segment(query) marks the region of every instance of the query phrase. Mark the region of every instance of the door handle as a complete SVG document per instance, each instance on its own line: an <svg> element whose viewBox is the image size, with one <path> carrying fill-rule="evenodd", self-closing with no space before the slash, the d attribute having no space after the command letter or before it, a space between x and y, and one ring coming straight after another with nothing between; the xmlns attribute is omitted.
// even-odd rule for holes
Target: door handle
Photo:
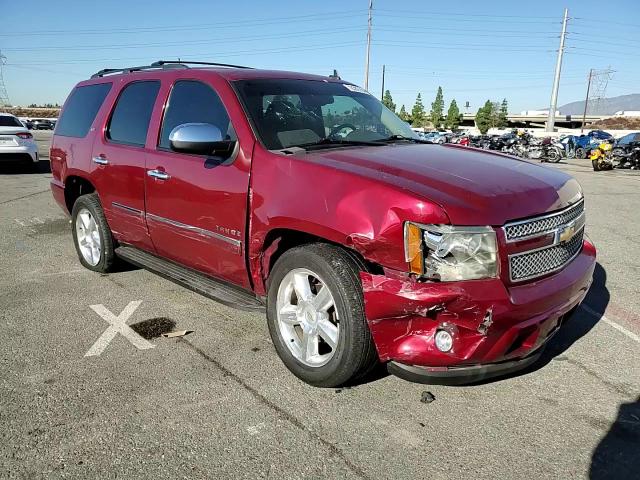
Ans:
<svg viewBox="0 0 640 480"><path fill-rule="evenodd" d="M100 156L96 156L92 158L92 160L93 162L100 165L108 165L109 162L108 161L106 157Z"/></svg>
<svg viewBox="0 0 640 480"><path fill-rule="evenodd" d="M162 180L167 180L171 178L169 174L163 171L159 170L148 170L147 173L148 176Z"/></svg>

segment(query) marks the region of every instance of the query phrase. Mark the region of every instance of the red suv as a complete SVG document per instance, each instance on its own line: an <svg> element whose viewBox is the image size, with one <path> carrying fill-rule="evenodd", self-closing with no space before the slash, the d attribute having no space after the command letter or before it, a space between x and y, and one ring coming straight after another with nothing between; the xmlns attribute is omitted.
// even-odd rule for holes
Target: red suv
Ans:
<svg viewBox="0 0 640 480"><path fill-rule="evenodd" d="M101 71L76 86L64 106L51 146L52 190L56 200L72 217L73 239L82 265L97 272L110 272L117 257L148 269L214 299L239 308L265 311L270 333L279 357L296 376L313 385L331 387L354 381L382 361L398 376L428 383L466 383L524 368L537 359L546 343L585 296L590 285L596 257L595 248L584 235L585 218L583 194L578 183L565 173L499 154L452 145L429 145L366 90L337 78L215 64L160 61L145 67Z"/></svg>

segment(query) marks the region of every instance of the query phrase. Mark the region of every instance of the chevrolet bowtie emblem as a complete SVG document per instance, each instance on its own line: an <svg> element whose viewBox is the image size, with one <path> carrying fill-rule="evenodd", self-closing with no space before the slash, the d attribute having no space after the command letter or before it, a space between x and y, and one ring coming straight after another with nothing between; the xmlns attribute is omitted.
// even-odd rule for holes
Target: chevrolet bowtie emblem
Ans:
<svg viewBox="0 0 640 480"><path fill-rule="evenodd" d="M557 243L564 243L572 239L576 232L575 224L571 224L560 228L557 231Z"/></svg>

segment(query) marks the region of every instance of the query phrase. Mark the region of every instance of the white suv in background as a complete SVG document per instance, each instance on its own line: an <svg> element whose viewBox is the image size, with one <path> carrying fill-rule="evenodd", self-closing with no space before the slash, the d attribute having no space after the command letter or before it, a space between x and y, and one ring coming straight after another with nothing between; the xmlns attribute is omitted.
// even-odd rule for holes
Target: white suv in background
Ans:
<svg viewBox="0 0 640 480"><path fill-rule="evenodd" d="M0 113L0 161L7 161L24 160L35 164L39 162L37 145L31 133L18 118L10 114L4 113Z"/></svg>

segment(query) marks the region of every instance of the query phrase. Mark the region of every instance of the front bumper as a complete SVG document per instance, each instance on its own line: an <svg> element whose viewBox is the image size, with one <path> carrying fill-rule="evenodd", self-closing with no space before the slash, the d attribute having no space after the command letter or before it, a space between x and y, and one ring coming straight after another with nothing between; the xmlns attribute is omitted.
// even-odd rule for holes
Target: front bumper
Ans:
<svg viewBox="0 0 640 480"><path fill-rule="evenodd" d="M5 146L0 146L0 157L8 160L19 159L17 158L29 156L32 162L38 162L38 148L34 141L29 143L17 145Z"/></svg>
<svg viewBox="0 0 640 480"><path fill-rule="evenodd" d="M441 283L419 282L391 272L384 275L361 274L367 320L381 361L389 363L390 370L405 377L420 377L430 383L468 383L523 368L534 362L544 345L560 326L564 318L581 302L590 286L595 265L595 247L586 239L580 254L560 271L549 277L520 285L507 286L499 279ZM450 352L441 352L435 346L434 339L437 329L445 328L454 337L454 345ZM448 377L452 382L437 381Z"/></svg>
<svg viewBox="0 0 640 480"><path fill-rule="evenodd" d="M462 385L480 382L488 379L513 373L524 369L535 363L540 357L542 353L542 348L523 358L497 363L466 366L448 367L426 367L407 365L392 361L388 363L388 371L394 375L409 381L417 383L444 385Z"/></svg>

